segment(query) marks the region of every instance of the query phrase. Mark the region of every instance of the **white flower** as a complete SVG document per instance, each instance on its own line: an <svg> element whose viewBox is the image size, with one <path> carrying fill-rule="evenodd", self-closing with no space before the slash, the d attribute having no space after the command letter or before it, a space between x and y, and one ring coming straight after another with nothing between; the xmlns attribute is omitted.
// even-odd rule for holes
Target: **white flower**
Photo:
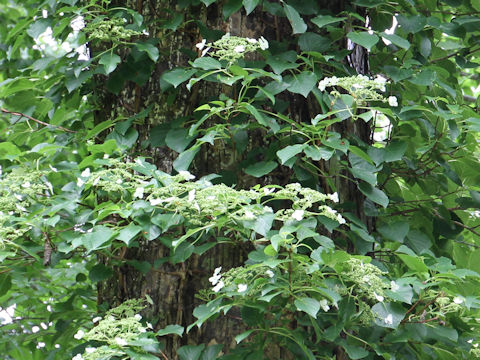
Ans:
<svg viewBox="0 0 480 360"><path fill-rule="evenodd" d="M224 286L225 285L223 281L221 279L217 284L212 290L215 292L219 292Z"/></svg>
<svg viewBox="0 0 480 360"><path fill-rule="evenodd" d="M246 39L249 43L254 44L258 43L257 42L257 40L252 38L248 38L248 36Z"/></svg>
<svg viewBox="0 0 480 360"><path fill-rule="evenodd" d="M81 329L79 330L78 330L76 334L75 333L74 338L79 340L82 339L85 334L85 332Z"/></svg>
<svg viewBox="0 0 480 360"><path fill-rule="evenodd" d="M108 159L109 158L109 154L104 154L103 159Z"/></svg>
<svg viewBox="0 0 480 360"><path fill-rule="evenodd" d="M163 202L163 200L158 198L159 199L150 199L149 201L152 206L154 206L158 205Z"/></svg>
<svg viewBox="0 0 480 360"><path fill-rule="evenodd" d="M387 81L387 79L380 75L377 75L375 79L374 78L374 82L378 83L379 84L385 84Z"/></svg>
<svg viewBox="0 0 480 360"><path fill-rule="evenodd" d="M94 347L89 347L85 348L85 351L87 354L92 353L96 351L96 348Z"/></svg>
<svg viewBox="0 0 480 360"><path fill-rule="evenodd" d="M271 278L275 277L274 276L274 275L273 271L269 270L267 270L265 271L266 275L267 275Z"/></svg>
<svg viewBox="0 0 480 360"><path fill-rule="evenodd" d="M39 349L45 347L45 343L43 342L38 342L36 348Z"/></svg>
<svg viewBox="0 0 480 360"><path fill-rule="evenodd" d="M377 300L377 301L382 302L384 301L384 297L380 295L377 295L374 291L374 295Z"/></svg>
<svg viewBox="0 0 480 360"><path fill-rule="evenodd" d="M75 355L72 359L73 360L83 360L83 358L81 354L79 354Z"/></svg>
<svg viewBox="0 0 480 360"><path fill-rule="evenodd" d="M87 178L91 175L91 172L89 168L86 168L81 174L82 177Z"/></svg>
<svg viewBox="0 0 480 360"><path fill-rule="evenodd" d="M398 102L396 97L395 96L391 96L389 97L388 98L388 104L393 107L397 107L398 106Z"/></svg>
<svg viewBox="0 0 480 360"><path fill-rule="evenodd" d="M76 183L78 187L80 187L84 185L86 183L80 178L78 178L77 181L77 183Z"/></svg>
<svg viewBox="0 0 480 360"><path fill-rule="evenodd" d="M268 206L264 206L264 212L273 213L273 209L272 208Z"/></svg>
<svg viewBox="0 0 480 360"><path fill-rule="evenodd" d="M331 200L336 203L340 202L339 201L338 193L336 192L332 194L331 193L329 197L330 199Z"/></svg>
<svg viewBox="0 0 480 360"><path fill-rule="evenodd" d="M243 53L245 50L245 46L241 45L237 45L234 49L235 52L239 53Z"/></svg>
<svg viewBox="0 0 480 360"><path fill-rule="evenodd" d="M386 318L384 319L384 323L388 325L392 325L393 323L393 316L392 314L388 314Z"/></svg>
<svg viewBox="0 0 480 360"><path fill-rule="evenodd" d="M115 337L115 339L114 339L116 343L120 346L125 346L127 345L127 341L124 339L119 337Z"/></svg>
<svg viewBox="0 0 480 360"><path fill-rule="evenodd" d="M301 221L303 218L304 214L304 210L295 210L291 216L293 218L298 221Z"/></svg>
<svg viewBox="0 0 480 360"><path fill-rule="evenodd" d="M345 224L346 222L346 220L340 215L337 216L337 221L341 224Z"/></svg>
<svg viewBox="0 0 480 360"><path fill-rule="evenodd" d="M101 318L103 317L98 316L92 319L93 324L94 323L97 323L98 322L103 319Z"/></svg>
<svg viewBox="0 0 480 360"><path fill-rule="evenodd" d="M212 47L208 47L202 51L201 57L205 56L207 53L211 48Z"/></svg>
<svg viewBox="0 0 480 360"><path fill-rule="evenodd" d="M149 36L149 32L144 29L142 32L143 35Z"/></svg>
<svg viewBox="0 0 480 360"><path fill-rule="evenodd" d="M264 50L265 50L269 48L269 44L267 40L266 40L262 35L258 41L261 49Z"/></svg>
<svg viewBox="0 0 480 360"><path fill-rule="evenodd" d="M325 299L323 299L319 301L319 303L321 307L324 310L322 311L328 312L330 310L330 306L328 305L328 301Z"/></svg>
<svg viewBox="0 0 480 360"><path fill-rule="evenodd" d="M118 184L122 184L123 182L123 180L119 178L119 180L118 178L115 182Z"/></svg>
<svg viewBox="0 0 480 360"><path fill-rule="evenodd" d="M457 304L461 304L463 302L463 298L459 297L455 297L453 300L454 303Z"/></svg>
<svg viewBox="0 0 480 360"><path fill-rule="evenodd" d="M206 39L203 39L201 42L196 44L195 46L200 50L201 50L205 47L206 43Z"/></svg>
<svg viewBox="0 0 480 360"><path fill-rule="evenodd" d="M85 27L85 22L83 16L79 16L77 17L71 21L70 25L74 31L78 32L80 30Z"/></svg>
<svg viewBox="0 0 480 360"><path fill-rule="evenodd" d="M21 185L23 186L21 187L27 188L31 187L31 183L28 181L27 181Z"/></svg>
<svg viewBox="0 0 480 360"><path fill-rule="evenodd" d="M144 188L142 187L138 187L137 189L136 187L135 193L133 195L134 198L138 198L143 199L144 195Z"/></svg>
<svg viewBox="0 0 480 360"><path fill-rule="evenodd" d="M351 86L355 89L360 89L364 88L364 85L355 83L356 84L354 84Z"/></svg>
<svg viewBox="0 0 480 360"><path fill-rule="evenodd" d="M252 212L248 210L246 210L244 215L245 219L250 220L254 220L256 217L253 212Z"/></svg>
<svg viewBox="0 0 480 360"><path fill-rule="evenodd" d="M32 333L36 333L40 331L40 327L37 326L33 326L32 329Z"/></svg>
<svg viewBox="0 0 480 360"><path fill-rule="evenodd" d="M180 172L179 170L179 175L183 177L186 180L191 180L195 179L195 176L191 174L191 173L187 171L181 170Z"/></svg>
<svg viewBox="0 0 480 360"><path fill-rule="evenodd" d="M264 195L268 195L274 192L275 190L275 188L263 188Z"/></svg>
<svg viewBox="0 0 480 360"><path fill-rule="evenodd" d="M219 267L215 269L213 276L209 278L209 282L213 284L211 285L215 285L220 281L221 277L220 270L221 272L221 267Z"/></svg>
<svg viewBox="0 0 480 360"><path fill-rule="evenodd" d="M392 280L390 283L391 287L391 290L395 292L396 291L397 291L400 287L396 282Z"/></svg>
<svg viewBox="0 0 480 360"><path fill-rule="evenodd" d="M196 191L197 190L193 189L189 191L188 196L188 200L189 202L193 202L195 198L195 195Z"/></svg>
<svg viewBox="0 0 480 360"><path fill-rule="evenodd" d="M147 322L146 326L147 324L147 328L153 329L153 325L151 323Z"/></svg>
<svg viewBox="0 0 480 360"><path fill-rule="evenodd" d="M329 79L329 84L332 86L334 86L338 84L339 80L336 76L334 76Z"/></svg>
<svg viewBox="0 0 480 360"><path fill-rule="evenodd" d="M328 84L328 82L324 81L327 79L324 79L320 81L318 87L320 91L324 91L326 87Z"/></svg>
<svg viewBox="0 0 480 360"><path fill-rule="evenodd" d="M194 207L198 212L199 214L201 211L201 209L198 203L198 202L195 201L193 205Z"/></svg>
<svg viewBox="0 0 480 360"><path fill-rule="evenodd" d="M246 291L248 286L246 285L248 284L238 284L238 292L241 293Z"/></svg>
<svg viewBox="0 0 480 360"><path fill-rule="evenodd" d="M364 275L362 279L365 283L370 284L370 276L368 275Z"/></svg>
<svg viewBox="0 0 480 360"><path fill-rule="evenodd" d="M214 274L215 275L221 274L220 273L222 268L221 266L216 268L215 267Z"/></svg>

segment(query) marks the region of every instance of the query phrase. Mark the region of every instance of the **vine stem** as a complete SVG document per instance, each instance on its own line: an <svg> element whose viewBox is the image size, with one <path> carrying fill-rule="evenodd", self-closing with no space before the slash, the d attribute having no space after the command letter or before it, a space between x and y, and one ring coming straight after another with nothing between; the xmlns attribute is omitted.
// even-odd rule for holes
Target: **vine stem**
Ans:
<svg viewBox="0 0 480 360"><path fill-rule="evenodd" d="M39 124L46 126L52 126L69 133L76 133L76 131L71 130L58 125L53 125L42 121L32 117L23 113L18 112L10 111L4 108L0 108L1 112L16 116L24 117Z"/></svg>

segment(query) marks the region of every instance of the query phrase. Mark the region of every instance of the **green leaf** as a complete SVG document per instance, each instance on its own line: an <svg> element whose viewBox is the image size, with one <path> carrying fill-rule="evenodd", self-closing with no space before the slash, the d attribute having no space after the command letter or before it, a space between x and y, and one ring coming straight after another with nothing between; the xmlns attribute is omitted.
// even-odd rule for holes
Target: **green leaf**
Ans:
<svg viewBox="0 0 480 360"><path fill-rule="evenodd" d="M306 297L302 297L295 300L294 303L298 311L302 311L305 312L314 318L316 318L317 314L320 309L320 304L318 300L311 298Z"/></svg>
<svg viewBox="0 0 480 360"><path fill-rule="evenodd" d="M407 143L404 141L395 141L386 146L384 153L384 161L386 162L390 162L397 161L401 160L407 149Z"/></svg>
<svg viewBox="0 0 480 360"><path fill-rule="evenodd" d="M179 356L180 360L199 360L201 354L206 345L202 344L197 346L191 345L183 346L178 349L177 354Z"/></svg>
<svg viewBox="0 0 480 360"><path fill-rule="evenodd" d="M395 16L397 20L400 28L407 33L416 33L420 31L424 28L427 23L427 19L422 15L414 15L410 16L399 14Z"/></svg>
<svg viewBox="0 0 480 360"><path fill-rule="evenodd" d="M41 18L30 25L26 31L28 35L34 39L38 38L41 34L45 32L49 26L51 26L50 20Z"/></svg>
<svg viewBox="0 0 480 360"><path fill-rule="evenodd" d="M368 33L369 32L351 32L347 34L347 36L351 41L369 50L379 41L379 37L377 35Z"/></svg>
<svg viewBox="0 0 480 360"><path fill-rule="evenodd" d="M252 333L256 330L254 329L250 329L252 330L248 330L236 336L235 335L235 340L237 344L238 344L246 338Z"/></svg>
<svg viewBox="0 0 480 360"><path fill-rule="evenodd" d="M125 242L126 246L130 246L131 242L131 241L142 229L142 227L134 224L132 221L128 226L124 227L117 236L116 239Z"/></svg>
<svg viewBox="0 0 480 360"><path fill-rule="evenodd" d="M196 73L197 70L193 69L188 70L186 69L181 68L177 68L170 71L168 71L162 74L161 78L168 83L172 85L176 88L177 87L182 83L188 80L192 76Z"/></svg>
<svg viewBox="0 0 480 360"><path fill-rule="evenodd" d="M10 289L12 285L12 279L11 275L7 274L0 274L0 296L2 296L6 294ZM1 319L1 314L0 317Z"/></svg>
<svg viewBox="0 0 480 360"><path fill-rule="evenodd" d="M302 19L298 13L293 7L289 5L284 3L283 5L284 7L285 13L291 25L293 30L292 34L299 34L303 33L307 30L307 26L303 19Z"/></svg>
<svg viewBox="0 0 480 360"><path fill-rule="evenodd" d="M214 3L218 0L201 0L201 2L205 4L207 7L213 3Z"/></svg>
<svg viewBox="0 0 480 360"><path fill-rule="evenodd" d="M165 140L166 145L171 149L179 153L181 153L186 149L193 139L194 138L188 135L188 130L183 128L179 128L175 129L170 129L167 134Z"/></svg>
<svg viewBox="0 0 480 360"><path fill-rule="evenodd" d="M318 161L322 159L325 160L329 160L332 156L334 152L334 150L323 148L325 147L319 147L316 145L306 145L303 150L307 157L308 157L315 161Z"/></svg>
<svg viewBox="0 0 480 360"><path fill-rule="evenodd" d="M146 52L150 59L154 62L158 61L159 55L159 51L157 47L150 43L145 43L147 42L141 43L137 42L135 45L139 51L141 51Z"/></svg>
<svg viewBox="0 0 480 360"><path fill-rule="evenodd" d="M189 167L195 156L198 152L200 150L200 146L194 145L194 146L183 152L177 157L173 163L173 167L176 171L187 170L188 170Z"/></svg>
<svg viewBox="0 0 480 360"><path fill-rule="evenodd" d="M314 18L311 21L320 28L324 27L324 26L336 23L348 19L344 17L333 17L329 15L319 15Z"/></svg>
<svg viewBox="0 0 480 360"><path fill-rule="evenodd" d="M156 335L159 336L163 336L171 334L175 334L181 337L184 331L184 327L179 325L169 325L164 328L158 331L157 331Z"/></svg>
<svg viewBox="0 0 480 360"><path fill-rule="evenodd" d="M223 6L223 15L225 19L226 19L236 12L240 10L243 4L242 5L242 0L227 0L227 1Z"/></svg>
<svg viewBox="0 0 480 360"><path fill-rule="evenodd" d="M276 74L280 74L285 70L297 68L300 64L296 64L297 56L296 52L292 51L288 51L278 54L272 55L268 57L267 62L271 67ZM270 86L285 84L277 81L269 83ZM266 87L268 91L275 94L285 89L281 89L280 91L270 90L267 85Z"/></svg>
<svg viewBox="0 0 480 360"><path fill-rule="evenodd" d="M247 17L256 7L257 7L260 2L260 0L243 0L243 5L245 9Z"/></svg>
<svg viewBox="0 0 480 360"><path fill-rule="evenodd" d="M412 270L416 271L418 273L423 273L428 272L428 267L426 266L421 258L415 256L404 254L398 253L396 254L405 264L406 266Z"/></svg>
<svg viewBox="0 0 480 360"><path fill-rule="evenodd" d="M104 226L95 226L92 232L88 232L73 241L72 244L75 248L79 246L84 246L88 253L97 250L110 246L110 239L114 236L115 232L111 229Z"/></svg>
<svg viewBox="0 0 480 360"><path fill-rule="evenodd" d="M405 221L395 221L391 223L385 223L379 226L377 229L378 232L387 239L390 240L402 243L409 232L410 226L409 222Z"/></svg>
<svg viewBox="0 0 480 360"><path fill-rule="evenodd" d="M222 67L221 63L217 60L211 57L200 57L195 60L192 64L193 67L202 68L200 69L206 70L210 70L221 69Z"/></svg>
<svg viewBox="0 0 480 360"><path fill-rule="evenodd" d="M94 266L93 266L89 273L89 277L91 281L95 283L101 281L105 280L112 276L114 271L110 268L101 263L98 264Z"/></svg>
<svg viewBox="0 0 480 360"><path fill-rule="evenodd" d="M286 163L287 161L301 152L302 152L306 145L302 144L298 144L294 145L290 145L280 150L276 153L281 162L282 165Z"/></svg>
<svg viewBox="0 0 480 360"><path fill-rule="evenodd" d="M121 62L121 58L117 55L109 52L101 56L100 61L99 59L99 64L104 65L105 73L107 75L114 71L117 67L117 65Z"/></svg>
<svg viewBox="0 0 480 360"><path fill-rule="evenodd" d="M399 326L404 317L406 312L401 305L394 303L384 303L380 302L372 307L372 311L375 315L375 322L378 326L395 329Z"/></svg>
<svg viewBox="0 0 480 360"><path fill-rule="evenodd" d="M317 80L317 76L313 73L308 71L304 71L298 75L294 76L291 82L289 87L287 88L289 92L301 94L306 98L312 90L316 84Z"/></svg>
<svg viewBox="0 0 480 360"><path fill-rule="evenodd" d="M269 173L275 169L278 165L276 162L272 161L260 161L260 162L253 164L249 166L244 170L247 174L258 178L263 176Z"/></svg>
<svg viewBox="0 0 480 360"><path fill-rule="evenodd" d="M311 32L307 32L299 36L298 43L301 51L308 52L313 51L317 52L322 53L329 49L332 43L330 38L325 37Z"/></svg>
<svg viewBox="0 0 480 360"><path fill-rule="evenodd" d="M388 40L395 45L396 45L406 50L408 50L409 49L411 44L405 39L395 34L388 34L384 32L383 31L380 35L384 38Z"/></svg>
<svg viewBox="0 0 480 360"><path fill-rule="evenodd" d="M247 104L244 105L245 107L251 115L255 116L254 117L260 125L267 126L269 126L268 125L262 114L257 110L254 106L247 103Z"/></svg>
<svg viewBox="0 0 480 360"><path fill-rule="evenodd" d="M10 142L6 141L8 142L0 142L0 159L4 159L13 160L17 158L20 154L22 154L21 150L14 144Z"/></svg>
<svg viewBox="0 0 480 360"><path fill-rule="evenodd" d="M388 206L389 200L385 193L377 188L376 188L365 182L358 184L358 186L359 190L369 199L374 202L384 207L385 208Z"/></svg>
<svg viewBox="0 0 480 360"><path fill-rule="evenodd" d="M363 348L362 347L349 344L343 344L343 346L349 357L349 359L353 360L365 358L370 353Z"/></svg>

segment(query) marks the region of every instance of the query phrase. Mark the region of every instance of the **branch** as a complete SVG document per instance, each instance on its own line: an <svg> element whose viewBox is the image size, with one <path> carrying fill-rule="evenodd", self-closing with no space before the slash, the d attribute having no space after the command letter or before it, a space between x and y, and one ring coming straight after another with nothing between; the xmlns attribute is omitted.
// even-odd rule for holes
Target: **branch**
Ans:
<svg viewBox="0 0 480 360"><path fill-rule="evenodd" d="M46 126L52 126L69 133L76 133L76 131L71 130L58 125L53 125L42 121L25 114L18 112L16 112L10 111L4 108L0 108L1 112L17 116L24 117L39 124Z"/></svg>

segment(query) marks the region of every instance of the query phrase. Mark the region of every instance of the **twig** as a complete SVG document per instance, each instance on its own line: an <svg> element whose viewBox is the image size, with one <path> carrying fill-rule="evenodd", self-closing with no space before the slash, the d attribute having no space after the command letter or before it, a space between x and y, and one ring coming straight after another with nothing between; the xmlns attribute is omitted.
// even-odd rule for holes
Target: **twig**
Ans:
<svg viewBox="0 0 480 360"><path fill-rule="evenodd" d="M0 108L1 112L17 116L24 117L39 124L46 126L52 126L69 133L76 133L76 131L71 130L58 125L53 125L42 121L25 114L18 112L16 112L10 111L4 108Z"/></svg>

